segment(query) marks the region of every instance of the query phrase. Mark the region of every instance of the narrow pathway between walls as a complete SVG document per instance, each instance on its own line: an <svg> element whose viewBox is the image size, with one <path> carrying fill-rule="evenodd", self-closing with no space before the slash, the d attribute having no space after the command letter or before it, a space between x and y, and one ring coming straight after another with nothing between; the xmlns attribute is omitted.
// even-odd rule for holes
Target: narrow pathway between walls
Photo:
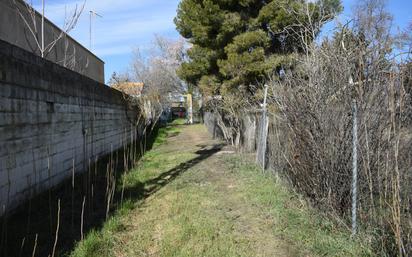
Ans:
<svg viewBox="0 0 412 257"><path fill-rule="evenodd" d="M211 138L203 125L176 125L167 129L151 150L144 157L136 169L130 172L124 177L126 194L137 187L143 188L145 197L141 201L126 203L105 225L101 230L92 232L72 251L72 256L212 256L248 256L363 256L362 248L351 241L346 230L342 231L318 215L298 196L290 191L272 176L264 175L253 163L253 156L237 154L222 142Z"/></svg>

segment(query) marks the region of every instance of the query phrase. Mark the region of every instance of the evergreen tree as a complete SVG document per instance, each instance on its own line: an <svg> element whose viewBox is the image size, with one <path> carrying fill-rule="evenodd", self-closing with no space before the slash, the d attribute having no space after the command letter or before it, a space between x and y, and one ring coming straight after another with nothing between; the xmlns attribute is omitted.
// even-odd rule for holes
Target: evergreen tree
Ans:
<svg viewBox="0 0 412 257"><path fill-rule="evenodd" d="M180 34L190 42L193 46L188 52L189 61L182 64L178 72L179 76L191 85L199 85L205 94L223 94L241 87L253 94L253 88L249 85L255 85L265 79L267 75L284 67L290 67L291 63L289 54L301 51L300 42L296 35L304 35L312 41L319 31L307 35L298 31L304 32L309 16L311 24L322 23L333 18L342 9L339 0L322 0L315 2L309 2L302 0L182 0L178 8L175 23Z"/></svg>

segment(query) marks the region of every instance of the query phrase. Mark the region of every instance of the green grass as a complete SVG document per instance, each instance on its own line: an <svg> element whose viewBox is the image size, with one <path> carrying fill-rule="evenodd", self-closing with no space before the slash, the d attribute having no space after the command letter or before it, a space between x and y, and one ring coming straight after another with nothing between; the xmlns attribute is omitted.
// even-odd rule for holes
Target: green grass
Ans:
<svg viewBox="0 0 412 257"><path fill-rule="evenodd" d="M138 187L143 185L142 191L153 185L145 183L155 178L168 169L172 168L180 163L188 160L194 156L194 154L186 153L177 153L167 158L167 162L163 159L164 155L163 151L159 147L165 144L168 138L178 135L181 130L175 125L179 124L179 120L175 122L159 129L158 134L155 140L152 150L147 152L141 160L136 168L125 174L121 177L117 183L117 191L120 192L124 182L125 190ZM115 245L115 241L116 232L124 230L124 226L121 221L142 203L141 201L133 202L129 200L123 203L109 219L100 230L91 230L82 242L78 242L74 250L69 256L76 257L82 256L93 257L113 256L112 250Z"/></svg>
<svg viewBox="0 0 412 257"><path fill-rule="evenodd" d="M366 256L370 255L368 248L361 245L360 241L352 240L349 231L339 226L329 218L322 215L312 208L297 194L290 191L281 181L275 180L273 176L265 175L245 158L237 155L222 155L211 157L189 167L173 180L159 187L157 178L179 166L199 156L193 146L197 144L205 144L192 139L196 133L206 133L205 129L199 125L185 127L173 125L161 129L153 149L146 153L137 168L124 175L118 186L119 191L124 178L126 189L140 188L143 190L160 189L143 200L126 201L111 217L100 230L91 231L69 256L75 257L136 256L197 256L201 257L263 256ZM176 142L168 142L179 133L183 133Z"/></svg>
<svg viewBox="0 0 412 257"><path fill-rule="evenodd" d="M154 146L158 146L166 142L168 137L173 136L175 136L179 134L181 130L177 127L175 126L178 125L179 120L175 120L174 123L170 124L169 124L164 127L159 128L159 130L154 143ZM173 124L176 123L178 124Z"/></svg>
<svg viewBox="0 0 412 257"><path fill-rule="evenodd" d="M362 244L360 240L355 240L350 237L350 230L337 225L330 217L322 215L318 210L311 208L303 198L298 194L293 192L279 179L277 179L272 175L263 174L260 168L253 164L243 161L238 157L233 158L229 158L225 161L231 166L231 170L235 170L238 177L245 182L244 187L246 197L252 202L264 206L269 214L279 219L279 220L273 231L276 235L286 238L292 242L303 246L311 253L320 256L372 256L370 248Z"/></svg>
<svg viewBox="0 0 412 257"><path fill-rule="evenodd" d="M185 118L178 118L176 119L171 122L171 125L185 125L187 121Z"/></svg>

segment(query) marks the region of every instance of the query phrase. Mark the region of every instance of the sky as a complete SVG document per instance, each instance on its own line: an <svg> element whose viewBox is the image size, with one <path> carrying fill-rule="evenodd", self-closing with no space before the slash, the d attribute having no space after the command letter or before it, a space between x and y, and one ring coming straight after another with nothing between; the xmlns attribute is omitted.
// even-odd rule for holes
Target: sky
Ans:
<svg viewBox="0 0 412 257"><path fill-rule="evenodd" d="M386 7L390 14L392 14L394 19L393 26L393 30L404 30L408 25L412 23L412 0L386 0ZM328 24L324 28L324 33L328 34L327 33L335 28L337 22L346 23L344 22L351 19L352 14L354 6L357 4L358 0L341 0L344 10L336 19Z"/></svg>
<svg viewBox="0 0 412 257"><path fill-rule="evenodd" d="M133 50L139 48L142 52L148 51L156 33L168 38L174 39L178 39L179 35L175 28L173 21L178 6L179 0L87 0L82 14L75 28L69 33L73 38L84 46L90 48L90 11L93 11L104 17L94 17L92 24L92 52L105 62L105 81L107 82L113 72L123 72L127 70L131 61ZM84 0L46 0L45 16L59 27L63 27L65 14L75 11L76 6L81 7ZM41 6L41 0L32 0L35 8L40 12Z"/></svg>
<svg viewBox="0 0 412 257"><path fill-rule="evenodd" d="M113 72L122 72L127 71L133 54L133 49L139 48L143 53L149 49L155 34L174 39L180 38L173 21L180 0L86 0L84 10L75 28L69 33L73 38L89 49L90 43L90 35L89 30L90 26L89 15L90 11L94 11L104 17L95 17L92 23L92 52L94 53L105 62L105 80L107 82ZM64 22L65 13L69 13L75 9L76 5L81 6L84 0L46 0L46 5L45 16L61 28ZM394 17L394 24L403 30L412 20L412 0L387 0L387 7ZM356 0L343 0L344 12L336 19L342 22L349 19ZM325 33L332 30L337 22L332 22L324 28ZM40 9L41 0L32 0L36 9Z"/></svg>

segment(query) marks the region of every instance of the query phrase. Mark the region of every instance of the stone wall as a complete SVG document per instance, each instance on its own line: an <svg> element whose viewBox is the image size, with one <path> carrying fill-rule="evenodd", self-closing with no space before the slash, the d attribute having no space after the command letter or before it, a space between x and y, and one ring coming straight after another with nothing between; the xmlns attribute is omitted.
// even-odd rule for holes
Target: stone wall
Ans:
<svg viewBox="0 0 412 257"><path fill-rule="evenodd" d="M95 81L50 62L22 49L0 40L0 201L1 213L14 207L34 193L40 192L59 183L72 174L73 166L76 172L84 171L90 160L94 160L119 148L137 136L141 130L134 126L137 113L129 108L121 93Z"/></svg>
<svg viewBox="0 0 412 257"><path fill-rule="evenodd" d="M104 84L104 62L68 35L66 35L56 43L51 52L46 54L45 58L53 62L68 68ZM39 49L33 36L28 27L20 16L18 10L25 16L31 28L35 27L25 5L22 0L0 0L0 39L27 50L40 56ZM51 43L61 32L61 29L45 18L45 46ZM41 15L36 12L36 19L37 31L41 31ZM40 39L40 33L36 36Z"/></svg>

